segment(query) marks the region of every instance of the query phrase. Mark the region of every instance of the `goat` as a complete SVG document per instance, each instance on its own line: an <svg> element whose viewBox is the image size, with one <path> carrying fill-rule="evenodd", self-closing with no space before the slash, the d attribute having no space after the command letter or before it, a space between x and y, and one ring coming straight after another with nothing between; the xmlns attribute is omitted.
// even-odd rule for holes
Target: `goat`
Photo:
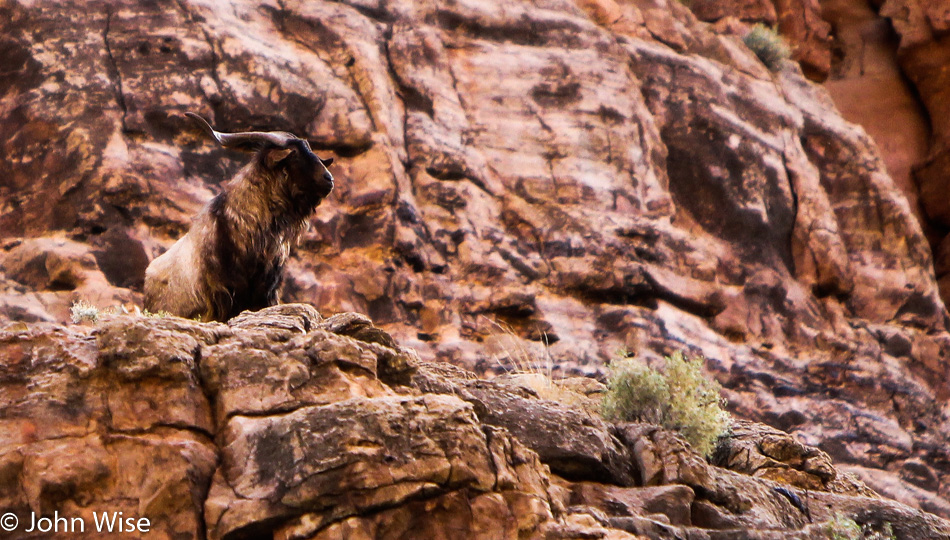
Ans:
<svg viewBox="0 0 950 540"><path fill-rule="evenodd" d="M313 153L307 141L285 132L255 132L223 133L216 131L201 117L192 113L186 113L203 131L223 147L255 152L254 159L238 172L196 217L189 231L167 251L152 261L146 269L144 289L146 310L208 321L226 321L245 310L256 310L277 304L284 266L309 216L333 188L333 177L327 169L334 159L321 159Z"/></svg>

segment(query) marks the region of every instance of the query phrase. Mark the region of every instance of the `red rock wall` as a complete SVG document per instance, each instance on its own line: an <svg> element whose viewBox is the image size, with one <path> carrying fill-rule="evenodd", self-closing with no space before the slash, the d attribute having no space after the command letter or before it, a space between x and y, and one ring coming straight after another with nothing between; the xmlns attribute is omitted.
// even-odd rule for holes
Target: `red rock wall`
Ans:
<svg viewBox="0 0 950 540"><path fill-rule="evenodd" d="M832 23L837 60L825 85L845 119L862 126L875 141L891 176L901 189L921 223L927 225L929 221L920 204L919 190L913 174L913 168L927 157L930 140L931 130L927 112L923 107L913 85L909 83L901 67L897 52L899 38L886 18L881 17L865 0L826 0L822 5L822 16Z"/></svg>
<svg viewBox="0 0 950 540"><path fill-rule="evenodd" d="M553 359L561 371L595 373L622 347L653 358L677 350L705 356L738 414L785 428L915 505L950 516L945 400L950 342L928 242L868 134L841 118L826 91L810 83L793 63L772 74L733 36L716 34L677 2L663 0L433 3L356 0L344 2L178 2L172 5L106 2L0 3L1 36L0 139L0 231L4 239L0 304L8 317L30 320L64 317L70 298L77 294L104 303L135 300L141 268L187 230L191 217L247 158L212 146L180 114L196 110L224 131L251 128L283 129L307 136L325 154L335 156L336 191L317 213L290 269L284 299L314 303L324 313L353 310L365 313L422 354L488 372L527 354Z"/></svg>
<svg viewBox="0 0 950 540"><path fill-rule="evenodd" d="M826 0L822 5L824 17L832 22L841 60L826 85L847 118L865 127L878 143L892 175L907 195L925 227L936 255L935 266L943 298L950 299L950 242L946 233L950 227L950 188L948 184L950 133L947 67L950 63L950 45L945 38L950 22L950 2L881 1L869 6L866 2L844 0Z"/></svg>
<svg viewBox="0 0 950 540"><path fill-rule="evenodd" d="M832 520L853 519L878 532L888 528L900 538L939 540L950 536L950 522L876 495L858 480L835 467L827 454L763 424L734 422L729 443L719 446L712 464L694 451L679 433L644 423L611 424L593 413L604 385L585 377L560 380L557 402L539 398L525 375L487 381L450 364L420 361L362 315L347 313L324 319L308 304L284 304L233 318L227 325L176 318L103 315L95 325L13 324L0 329L0 451L2 527L9 538L328 539L693 538L697 537L825 539ZM102 527L102 514L121 516L122 527Z"/></svg>
<svg viewBox="0 0 950 540"><path fill-rule="evenodd" d="M831 70L832 59L831 42L831 26L823 17L823 3L818 0L739 0L733 1L711 0L690 0L688 4L699 19L709 22L725 21L731 19L737 19L750 23L760 23L776 28L787 41L790 46L792 59L798 62L807 76L812 80L821 81L825 80Z"/></svg>
<svg viewBox="0 0 950 540"><path fill-rule="evenodd" d="M767 0L723 2L707 0L695 0L689 4L700 19L712 22L738 19L750 23L759 22L777 27L792 48L793 56L812 80L823 81L844 118L865 128L877 144L889 172L908 199L914 212L924 227L936 256L935 267L944 301L950 299L950 202L948 181L950 166L950 102L948 98L950 50L947 34L950 27L950 4L945 0L928 1L906 0L824 0L820 2L778 1Z"/></svg>
<svg viewBox="0 0 950 540"><path fill-rule="evenodd" d="M915 87L929 115L932 128L932 137L929 155L918 165L915 176L919 186L921 203L933 229L936 268L942 293L945 299L950 298L950 201L950 94L950 71L950 41L947 37L950 26L950 2L943 0L921 2L911 1L884 1L879 13L891 21L900 38L898 54L902 68Z"/></svg>

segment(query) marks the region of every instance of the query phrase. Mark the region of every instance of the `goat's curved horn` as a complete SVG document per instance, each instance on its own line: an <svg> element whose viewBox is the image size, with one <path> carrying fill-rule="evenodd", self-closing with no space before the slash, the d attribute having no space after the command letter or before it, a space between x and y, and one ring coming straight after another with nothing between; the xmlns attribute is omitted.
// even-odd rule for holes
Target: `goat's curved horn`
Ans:
<svg viewBox="0 0 950 540"><path fill-rule="evenodd" d="M227 148L239 148L266 143L279 147L286 147L293 141L298 138L286 132L252 132L222 133L213 129L204 118L194 113L186 112L185 115L192 119L202 130L221 145Z"/></svg>

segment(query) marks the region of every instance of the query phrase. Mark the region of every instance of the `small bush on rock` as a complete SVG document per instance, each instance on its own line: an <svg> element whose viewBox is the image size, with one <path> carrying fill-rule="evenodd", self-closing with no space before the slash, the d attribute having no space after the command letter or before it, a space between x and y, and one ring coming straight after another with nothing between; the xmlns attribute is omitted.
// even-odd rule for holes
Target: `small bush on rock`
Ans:
<svg viewBox="0 0 950 540"><path fill-rule="evenodd" d="M100 313L98 308L82 300L78 300L71 305L70 311L71 319L74 324L80 324L87 321L93 323L97 323L99 319Z"/></svg>
<svg viewBox="0 0 950 540"><path fill-rule="evenodd" d="M723 409L724 402L720 395L720 384L703 376L701 361L687 359L678 352L666 358L664 371L659 371L634 359L624 358L614 361L609 365L608 388L603 401L603 413L607 419L615 421L636 421L654 423L680 432L693 448L704 455L711 454L718 438L726 433L729 425L730 417Z"/></svg>
<svg viewBox="0 0 950 540"><path fill-rule="evenodd" d="M824 531L830 540L895 540L893 529L890 523L886 523L878 530L874 530L874 528L867 524L862 527L852 519L840 514L836 514L825 525Z"/></svg>
<svg viewBox="0 0 950 540"><path fill-rule="evenodd" d="M862 536L861 528L854 520L836 513L825 527L825 531L831 540L861 540Z"/></svg>
<svg viewBox="0 0 950 540"><path fill-rule="evenodd" d="M790 57L790 50L785 44L781 36L774 30L762 24L756 24L743 39L744 42L771 71L777 71L781 69L783 61Z"/></svg>

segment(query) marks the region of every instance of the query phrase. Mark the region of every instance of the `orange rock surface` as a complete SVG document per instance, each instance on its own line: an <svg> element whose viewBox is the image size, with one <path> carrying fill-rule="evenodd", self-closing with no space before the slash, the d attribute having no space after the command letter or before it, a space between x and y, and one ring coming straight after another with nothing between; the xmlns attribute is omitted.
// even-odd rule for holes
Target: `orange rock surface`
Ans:
<svg viewBox="0 0 950 540"><path fill-rule="evenodd" d="M193 216L249 157L216 148L191 127L183 112L199 112L221 130L282 129L307 138L334 162L337 188L316 213L287 273L283 300L314 304L321 313L362 312L425 360L444 360L488 375L523 357L553 360L556 374L595 375L623 348L651 361L677 350L706 358L707 369L723 384L735 415L781 428L863 475L870 488L930 512L950 517L950 431L947 412L949 335L929 241L903 189L907 178L887 172L887 164L906 159L839 114L828 91L810 81L794 61L771 73L736 35L699 21L687 7L674 0L454 2L349 0L341 2L183 0L175 3L10 1L0 3L0 314L19 323L64 322L74 298L135 311L143 267L185 232ZM902 40L901 63L922 66L916 85L933 118L940 110L940 72L913 52L940 45L941 11L927 8L927 26L894 24ZM939 218L939 173L940 153L917 173L924 213ZM820 24L808 13L794 23L812 42L824 40ZM899 141L919 141L920 131L903 123ZM145 410L125 416L132 431L149 417ZM483 510L504 506L494 497L477 502ZM75 473L94 484L101 471ZM190 513L173 527L195 527ZM447 496L440 509L462 503ZM425 408L423 400L397 406ZM426 491L414 485L405 496Z"/></svg>

